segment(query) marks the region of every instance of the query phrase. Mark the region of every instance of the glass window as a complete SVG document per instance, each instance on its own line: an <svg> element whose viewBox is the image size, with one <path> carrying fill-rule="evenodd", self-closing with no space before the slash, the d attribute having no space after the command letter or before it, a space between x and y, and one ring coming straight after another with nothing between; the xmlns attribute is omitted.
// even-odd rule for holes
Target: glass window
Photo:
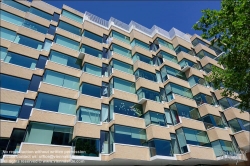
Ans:
<svg viewBox="0 0 250 166"><path fill-rule="evenodd" d="M165 51L161 51L157 54L159 54L165 59L175 63L178 63L177 57L168 53L164 52Z"/></svg>
<svg viewBox="0 0 250 166"><path fill-rule="evenodd" d="M207 115L201 118L202 122L203 121L206 128L207 129L208 129L215 126L216 127L224 128L225 126L221 118L222 117L211 115Z"/></svg>
<svg viewBox="0 0 250 166"><path fill-rule="evenodd" d="M213 97L202 93L200 93L193 97L193 98L196 102L198 106L199 106L205 103L212 105L216 105L215 100Z"/></svg>
<svg viewBox="0 0 250 166"><path fill-rule="evenodd" d="M157 55L153 57L153 64L157 66L160 66L163 62L163 57L158 54Z"/></svg>
<svg viewBox="0 0 250 166"><path fill-rule="evenodd" d="M141 146L145 144L147 140L146 135L146 130L144 129L136 128L125 126L117 125L113 125L114 127L114 133L112 130L111 132L113 136L114 140L115 143L128 144L132 145L136 145Z"/></svg>
<svg viewBox="0 0 250 166"><path fill-rule="evenodd" d="M191 90L189 88L183 87L179 85L172 83L168 83L165 87L166 94L169 95L171 93L177 94L185 97L192 98L193 98L193 96Z"/></svg>
<svg viewBox="0 0 250 166"><path fill-rule="evenodd" d="M62 15L75 21L81 23L83 22L83 18L68 11L64 10L62 11Z"/></svg>
<svg viewBox="0 0 250 166"><path fill-rule="evenodd" d="M53 37L56 31L56 26L50 25L48 30L48 34L53 35Z"/></svg>
<svg viewBox="0 0 250 166"><path fill-rule="evenodd" d="M14 24L21 26L24 20L23 18L15 15L11 13L7 12L3 10L0 10L1 20L3 20L11 23Z"/></svg>
<svg viewBox="0 0 250 166"><path fill-rule="evenodd" d="M54 42L57 44L73 49L78 51L79 47L79 42L72 40L63 36L57 34L54 39Z"/></svg>
<svg viewBox="0 0 250 166"><path fill-rule="evenodd" d="M4 63L5 62L21 66L32 69L35 69L37 60L32 58L28 57L18 54L12 52L8 52L6 58L4 59Z"/></svg>
<svg viewBox="0 0 250 166"><path fill-rule="evenodd" d="M100 58L102 58L102 51L96 49L92 47L82 44L81 51L82 52L86 53L93 56Z"/></svg>
<svg viewBox="0 0 250 166"><path fill-rule="evenodd" d="M134 47L134 46L138 46L144 49L149 50L149 44L143 42L137 39L133 39L132 43L131 41L131 46Z"/></svg>
<svg viewBox="0 0 250 166"><path fill-rule="evenodd" d="M101 95L105 97L109 97L109 84L105 82L102 82L102 86Z"/></svg>
<svg viewBox="0 0 250 166"><path fill-rule="evenodd" d="M180 116L192 119L199 120L200 116L199 112L197 108L195 108L185 105L178 103L174 103L176 104L172 104L170 107L171 112L177 111L179 116Z"/></svg>
<svg viewBox="0 0 250 166"><path fill-rule="evenodd" d="M206 80L197 76L193 75L192 76L188 78L188 81L190 85L190 87L192 87L197 84L199 84L205 86L209 86L209 85Z"/></svg>
<svg viewBox="0 0 250 166"><path fill-rule="evenodd" d="M110 103L110 110L113 110L109 112L111 113L110 114L114 112L115 113L127 115L136 117L140 117L142 115L143 111L142 105L130 102L123 100L117 99L113 99Z"/></svg>
<svg viewBox="0 0 250 166"><path fill-rule="evenodd" d="M57 112L68 114L70 114L75 115L76 109L76 100L66 98L52 95L48 94L40 93L39 92L36 101L35 108Z"/></svg>
<svg viewBox="0 0 250 166"><path fill-rule="evenodd" d="M26 99L24 99L20 112L18 116L18 118L25 119L29 119L30 115L32 109L34 104L34 100Z"/></svg>
<svg viewBox="0 0 250 166"><path fill-rule="evenodd" d="M145 122L147 127L149 124L154 124L162 126L166 126L165 117L165 115L157 112L148 111L150 112L147 112L144 116Z"/></svg>
<svg viewBox="0 0 250 166"><path fill-rule="evenodd" d="M100 150L102 154L108 154L109 152L109 132L107 131L101 131L100 138Z"/></svg>
<svg viewBox="0 0 250 166"><path fill-rule="evenodd" d="M77 35L80 35L81 33L81 29L70 24L63 21L60 21L58 25L58 27L65 30Z"/></svg>
<svg viewBox="0 0 250 166"><path fill-rule="evenodd" d="M28 20L24 20L23 24L21 24L25 27L39 32L45 34L48 32L48 28L39 24L36 23Z"/></svg>
<svg viewBox="0 0 250 166"><path fill-rule="evenodd" d="M30 7L29 12L33 14L43 18L47 20L51 21L52 17L52 15L43 11L40 10L33 7Z"/></svg>
<svg viewBox="0 0 250 166"><path fill-rule="evenodd" d="M151 58L136 52L133 56L133 60L134 64L137 60L150 64L151 65L153 65L153 62Z"/></svg>
<svg viewBox="0 0 250 166"><path fill-rule="evenodd" d="M4 88L18 91L25 92L27 91L30 83L30 80L28 80L20 78L13 76L6 75L4 74L0 74L1 82L1 87Z"/></svg>
<svg viewBox="0 0 250 166"><path fill-rule="evenodd" d="M156 71L157 82L163 83L162 82L162 80L161 75L159 71Z"/></svg>
<svg viewBox="0 0 250 166"><path fill-rule="evenodd" d="M52 42L51 40L45 39L43 47L43 50L50 51L51 46Z"/></svg>
<svg viewBox="0 0 250 166"><path fill-rule="evenodd" d="M108 115L109 117L109 106L105 104L102 104L101 107L101 121L103 122L107 122L109 121L108 117L109 119Z"/></svg>
<svg viewBox="0 0 250 166"><path fill-rule="evenodd" d="M165 42L167 41L160 39L162 38L160 38L155 39L159 42L157 43L160 44L160 45L168 48L172 50L174 50L174 49L173 45L168 42Z"/></svg>
<svg viewBox="0 0 250 166"><path fill-rule="evenodd" d="M24 12L27 12L29 9L29 7L21 4L15 1L11 0L2 0L2 4L3 3L10 6L15 8Z"/></svg>
<svg viewBox="0 0 250 166"><path fill-rule="evenodd" d="M134 74L137 80L140 76L141 77L152 81L157 82L156 74L150 72L142 69L137 69Z"/></svg>
<svg viewBox="0 0 250 166"><path fill-rule="evenodd" d="M100 99L101 95L101 87L94 85L86 83L82 83L81 87L80 88L80 92L81 90L82 94L91 95L89 96L99 97Z"/></svg>
<svg viewBox="0 0 250 166"><path fill-rule="evenodd" d="M12 154L17 155L19 151L20 145L21 147L21 142L23 141L25 134L25 130L21 129L17 129L15 127L12 131L9 141L8 145L6 149L8 154Z"/></svg>
<svg viewBox="0 0 250 166"><path fill-rule="evenodd" d="M113 45L111 47L115 54L116 53L126 57L131 58L132 57L131 50L129 50L125 48L115 44L111 44Z"/></svg>
<svg viewBox="0 0 250 166"><path fill-rule="evenodd" d="M122 34L113 30L112 30L110 34L110 36L111 36L121 41L129 44L130 42L130 38L129 37Z"/></svg>
<svg viewBox="0 0 250 166"><path fill-rule="evenodd" d="M0 47L1 60L4 60L7 54L8 50L7 48L3 47L0 46Z"/></svg>
<svg viewBox="0 0 250 166"><path fill-rule="evenodd" d="M53 16L52 20L56 22L58 22L60 17L60 14L54 13Z"/></svg>
<svg viewBox="0 0 250 166"><path fill-rule="evenodd" d="M179 45L175 48L176 55L177 54L178 54L182 51L189 54L193 56L195 56L194 52L191 50L186 48L186 47Z"/></svg>
<svg viewBox="0 0 250 166"><path fill-rule="evenodd" d="M187 67L185 66L189 66L198 70L202 69L200 68L202 67L198 64L200 63L195 63L191 61L186 59L182 59L179 63L179 64L181 67L182 68Z"/></svg>
<svg viewBox="0 0 250 166"><path fill-rule="evenodd" d="M228 109L226 108L233 107L238 108L238 107L240 103L239 101L229 98L225 98L227 97L221 99L220 98L219 103L223 109Z"/></svg>
<svg viewBox="0 0 250 166"><path fill-rule="evenodd" d="M195 38L192 42L193 46L195 46L199 44L202 44L208 47L209 47L209 44L208 44L200 39L199 38Z"/></svg>
<svg viewBox="0 0 250 166"><path fill-rule="evenodd" d="M131 93L135 93L135 83L133 82L128 81L118 78L115 77L111 79L112 84L113 82L113 87L116 89Z"/></svg>
<svg viewBox="0 0 250 166"><path fill-rule="evenodd" d="M230 126L233 131L233 132L237 132L243 130L249 131L250 133L250 122L248 121L247 121L240 119L233 119L229 121L228 122L229 126Z"/></svg>
<svg viewBox="0 0 250 166"><path fill-rule="evenodd" d="M216 140L218 141L211 142L212 147L214 150L216 157L222 156L225 155L234 155L235 151L233 147L233 146L232 142L228 141L220 140Z"/></svg>
<svg viewBox="0 0 250 166"><path fill-rule="evenodd" d="M172 150L172 154L180 154L180 150L179 145L176 134L170 133L171 141Z"/></svg>
<svg viewBox="0 0 250 166"><path fill-rule="evenodd" d="M168 74L175 77L185 80L186 80L186 76L185 73L171 67L167 66L163 66L161 69L161 74L163 82L167 80L168 79L167 74Z"/></svg>
<svg viewBox="0 0 250 166"><path fill-rule="evenodd" d="M131 74L133 74L133 66L118 60L113 59L111 63L111 66L115 69L125 72Z"/></svg>
<svg viewBox="0 0 250 166"><path fill-rule="evenodd" d="M152 157L157 155L162 156L173 156L172 152L170 151L172 151L171 142L168 140L157 139L153 139L149 141L148 144L150 151L151 158Z"/></svg>
<svg viewBox="0 0 250 166"><path fill-rule="evenodd" d="M0 103L0 119L7 120L8 120L16 121L17 118L21 107L22 106L10 104L4 103Z"/></svg>
<svg viewBox="0 0 250 166"><path fill-rule="evenodd" d="M42 76L38 76L33 74L32 78L30 83L29 90L34 91L38 91L39 85L42 80Z"/></svg>
<svg viewBox="0 0 250 166"><path fill-rule="evenodd" d="M100 143L99 139L90 138L76 137L73 141L73 146L75 146L75 151L74 155L79 156L85 156L94 157L98 157L100 152Z"/></svg>
<svg viewBox="0 0 250 166"><path fill-rule="evenodd" d="M165 109L165 111L166 123L169 125L173 125L172 117L171 113L169 109Z"/></svg>
<svg viewBox="0 0 250 166"><path fill-rule="evenodd" d="M74 57L72 57L68 55L55 51L51 51L50 54L49 59L54 62L55 62L71 67L78 69L81 69L82 67L82 60L80 59L78 59Z"/></svg>
<svg viewBox="0 0 250 166"><path fill-rule="evenodd" d="M213 65L209 63L203 67L203 70L207 73L211 72L212 70Z"/></svg>
<svg viewBox="0 0 250 166"><path fill-rule="evenodd" d="M26 135L25 140L25 142L32 143L54 145L65 145L70 146L73 133L73 127L57 125L53 124L40 123L34 122L30 122L28 126Z"/></svg>
<svg viewBox="0 0 250 166"><path fill-rule="evenodd" d="M15 41L14 40L16 36L16 32L2 27L0 27L0 34L1 38L11 41Z"/></svg>
<svg viewBox="0 0 250 166"><path fill-rule="evenodd" d="M202 50L198 53L197 54L196 56L200 58L201 59L205 56L206 56L212 59L216 58L217 57L213 55L207 52L207 51Z"/></svg>
<svg viewBox="0 0 250 166"><path fill-rule="evenodd" d="M73 89L78 90L79 88L79 78L64 74L50 70L46 70L44 74L43 80L44 82L60 86Z"/></svg>
<svg viewBox="0 0 250 166"><path fill-rule="evenodd" d="M143 98L155 101L160 102L160 93L155 91L144 88L139 88L141 89L137 90L137 93L139 100Z"/></svg>
<svg viewBox="0 0 250 166"><path fill-rule="evenodd" d="M5 154L4 150L6 150L9 140L9 138L6 138L0 137L0 159L2 159L4 154Z"/></svg>
<svg viewBox="0 0 250 166"><path fill-rule="evenodd" d="M27 37L19 34L17 34L17 35L14 42L19 44L24 45L28 47L35 48L33 49L41 50L43 45L43 42Z"/></svg>
<svg viewBox="0 0 250 166"><path fill-rule="evenodd" d="M104 38L91 32L86 30L85 29L82 36L86 37L100 43L102 43L103 39Z"/></svg>
<svg viewBox="0 0 250 166"><path fill-rule="evenodd" d="M36 68L44 69L48 58L44 56L39 55L38 62L37 60Z"/></svg>
<svg viewBox="0 0 250 166"><path fill-rule="evenodd" d="M80 107L77 112L78 121L87 122L91 123L100 124L100 117L101 111L99 110L94 109L85 107Z"/></svg>
<svg viewBox="0 0 250 166"><path fill-rule="evenodd" d="M102 75L102 68L98 66L93 65L88 63L84 63L84 67L83 68L84 72L85 72L101 77Z"/></svg>

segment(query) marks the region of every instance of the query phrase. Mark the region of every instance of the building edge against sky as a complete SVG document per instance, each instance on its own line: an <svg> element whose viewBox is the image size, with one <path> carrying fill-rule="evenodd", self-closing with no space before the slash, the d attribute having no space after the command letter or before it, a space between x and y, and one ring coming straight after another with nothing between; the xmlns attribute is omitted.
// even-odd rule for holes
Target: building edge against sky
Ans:
<svg viewBox="0 0 250 166"><path fill-rule="evenodd" d="M224 54L218 46L211 46L210 41L204 40L198 35L191 36L173 28L168 32L156 26L149 29L131 21L129 25L111 17L109 22L87 12L82 13L65 5L60 9L41 1L13 1L1 0L1 65L0 138L1 163L15 163L21 160L28 161L40 161L83 162L87 164L118 165L236 165L247 165L249 156L249 136L250 119L248 110L241 114L237 107L240 101L229 97L220 96L220 90L214 89L211 83L206 82L204 76L211 74L211 69L213 65L224 68L216 62ZM46 155L54 156L49 159Z"/></svg>

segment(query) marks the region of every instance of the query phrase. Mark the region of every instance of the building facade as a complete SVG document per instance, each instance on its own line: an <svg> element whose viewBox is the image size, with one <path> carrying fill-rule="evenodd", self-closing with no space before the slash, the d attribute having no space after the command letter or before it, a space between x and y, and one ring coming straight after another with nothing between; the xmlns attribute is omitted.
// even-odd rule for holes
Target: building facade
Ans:
<svg viewBox="0 0 250 166"><path fill-rule="evenodd" d="M249 155L249 127L250 121L249 112L240 113L238 108L239 102L231 97L223 97L217 89L203 78L211 73L212 66L223 67L216 62L223 53L220 48L197 35L186 34L174 28L168 32L156 26L148 29L133 21L128 25L114 18L107 21L87 12L82 13L65 5L60 9L41 1L17 1L1 0L1 81L0 122L1 128L0 137L1 163L30 162L80 162L84 164L121 165L233 165L247 165Z"/></svg>

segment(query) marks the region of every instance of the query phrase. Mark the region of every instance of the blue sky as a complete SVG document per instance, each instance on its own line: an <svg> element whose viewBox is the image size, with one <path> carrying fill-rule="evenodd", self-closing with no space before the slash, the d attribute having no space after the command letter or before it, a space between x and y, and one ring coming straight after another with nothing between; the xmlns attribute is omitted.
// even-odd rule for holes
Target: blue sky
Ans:
<svg viewBox="0 0 250 166"><path fill-rule="evenodd" d="M201 10L206 8L218 10L220 9L220 0L209 0L205 1L201 0L200 1L194 0L180 0L150 1L103 1L95 1L91 0L87 1L73 0L63 0L42 0L48 3L59 8L64 4L77 10L83 12L87 11L93 14L106 20L109 20L110 17L113 17L127 24L132 20L150 29L154 24L168 31L173 27L178 29L185 33L188 33L192 35L195 33L197 34L201 34L201 32L193 30L192 27L195 22L197 22L202 15Z"/></svg>

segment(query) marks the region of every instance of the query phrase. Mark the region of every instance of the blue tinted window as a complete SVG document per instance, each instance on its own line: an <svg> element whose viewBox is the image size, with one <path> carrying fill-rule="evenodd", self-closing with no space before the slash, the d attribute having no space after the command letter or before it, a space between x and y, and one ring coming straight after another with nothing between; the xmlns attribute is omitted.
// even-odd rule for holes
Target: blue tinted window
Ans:
<svg viewBox="0 0 250 166"><path fill-rule="evenodd" d="M98 157L100 153L100 143L99 139L85 138L80 137L76 137L73 142L73 146L75 146L75 151L74 155L79 156ZM107 148L105 147L101 147L101 149Z"/></svg>
<svg viewBox="0 0 250 166"><path fill-rule="evenodd" d="M50 14L37 9L33 7L31 7L29 11L31 13L43 18L50 21L52 19L52 15L50 15Z"/></svg>
<svg viewBox="0 0 250 166"><path fill-rule="evenodd" d="M4 60L7 54L7 50L8 52L7 48L3 47L0 47L0 52L1 60Z"/></svg>
<svg viewBox="0 0 250 166"><path fill-rule="evenodd" d="M4 62L6 62L17 65L32 69L34 69L36 65L37 60L32 58L27 57L22 55L11 52L8 52L6 58L5 57Z"/></svg>
<svg viewBox="0 0 250 166"><path fill-rule="evenodd" d="M15 41L14 40L16 36L16 32L2 27L0 27L0 34L1 38L11 41Z"/></svg>
<svg viewBox="0 0 250 166"><path fill-rule="evenodd" d="M110 35L115 38L129 44L130 42L130 38L129 37L122 34L113 30L112 30Z"/></svg>
<svg viewBox="0 0 250 166"><path fill-rule="evenodd" d="M152 81L157 82L156 74L149 72L145 70L139 69L137 69L135 73L136 78L141 77Z"/></svg>
<svg viewBox="0 0 250 166"><path fill-rule="evenodd" d="M62 11L62 15L75 21L81 23L83 22L83 18L68 11L64 10Z"/></svg>
<svg viewBox="0 0 250 166"><path fill-rule="evenodd" d="M29 9L29 7L21 4L15 1L11 0L2 0L2 4L3 3L10 6L15 8L24 12L27 12Z"/></svg>
<svg viewBox="0 0 250 166"><path fill-rule="evenodd" d="M43 50L48 51L50 51L51 46L52 42L51 40L45 39L43 46Z"/></svg>
<svg viewBox="0 0 250 166"><path fill-rule="evenodd" d="M132 74L133 74L133 66L129 64L122 62L118 60L114 60L116 59L112 60L112 64L111 62L113 68L127 73Z"/></svg>
<svg viewBox="0 0 250 166"><path fill-rule="evenodd" d="M133 62L137 62L135 61L139 60L146 63L153 65L153 62L151 58L146 56L139 53L135 53L133 56Z"/></svg>
<svg viewBox="0 0 250 166"><path fill-rule="evenodd" d="M208 129L214 126L222 128L226 127L223 122L221 118L222 117L211 115L207 115L201 118L204 123L204 124L206 128L207 129Z"/></svg>
<svg viewBox="0 0 250 166"><path fill-rule="evenodd" d="M87 122L91 123L100 124L100 119L101 111L99 110L94 109L85 107L80 107L77 112L78 121Z"/></svg>
<svg viewBox="0 0 250 166"><path fill-rule="evenodd" d="M173 45L167 42L166 41L161 39L162 38L158 38L156 39L160 45L168 48L172 50L174 50L174 49Z"/></svg>
<svg viewBox="0 0 250 166"><path fill-rule="evenodd" d="M20 110L21 106L10 104L4 103L0 103L0 119L6 120L10 120L14 121L16 120Z"/></svg>
<svg viewBox="0 0 250 166"><path fill-rule="evenodd" d="M56 29L56 27L52 25L49 26L48 34L49 34L54 36Z"/></svg>
<svg viewBox="0 0 250 166"><path fill-rule="evenodd" d="M91 95L89 96L99 97L100 99L101 95L101 87L94 85L86 83L82 83L80 90L82 93L82 94Z"/></svg>
<svg viewBox="0 0 250 166"><path fill-rule="evenodd" d="M215 105L216 103L215 104L215 99L211 96L201 93L197 94L197 95L193 97L196 102L198 106L203 104L206 103L210 104L211 105Z"/></svg>
<svg viewBox="0 0 250 166"><path fill-rule="evenodd" d="M24 19L20 17L15 15L2 10L0 10L1 17L0 15L1 19L1 20L5 20L5 21L21 26L19 25L23 25L22 24L24 20Z"/></svg>
<svg viewBox="0 0 250 166"><path fill-rule="evenodd" d="M29 119L30 115L32 109L34 104L34 100L26 99L24 99L20 112L18 116L18 118L25 119Z"/></svg>
<svg viewBox="0 0 250 166"><path fill-rule="evenodd" d="M179 95L190 98L194 98L193 97L192 93L190 89L179 85L177 84L172 83L168 83L165 87L166 94L168 95L170 93L178 94Z"/></svg>
<svg viewBox="0 0 250 166"><path fill-rule="evenodd" d="M119 54L123 56L127 56L125 57L131 58L132 54L131 55L131 50L129 50L125 48L115 44L112 44L112 48L114 52L115 53Z"/></svg>
<svg viewBox="0 0 250 166"><path fill-rule="evenodd" d="M98 66L93 65L88 63L84 63L84 72L86 72L94 75L101 76L102 76L102 68Z"/></svg>
<svg viewBox="0 0 250 166"><path fill-rule="evenodd" d="M209 85L206 81L206 80L197 76L193 75L192 76L188 78L188 81L190 85L190 87L192 87L196 84L200 84L204 86L208 86Z"/></svg>
<svg viewBox="0 0 250 166"><path fill-rule="evenodd" d="M54 13L53 16L52 20L56 22L58 22L60 17L60 14Z"/></svg>
<svg viewBox="0 0 250 166"><path fill-rule="evenodd" d="M43 45L43 42L37 40L24 36L18 34L16 37L14 42L20 44L33 48L39 50L41 50Z"/></svg>
<svg viewBox="0 0 250 166"><path fill-rule="evenodd" d="M177 57L168 53L164 52L165 51L160 51L159 54L165 59L175 63L178 63Z"/></svg>
<svg viewBox="0 0 250 166"><path fill-rule="evenodd" d="M157 139L153 139L148 142L148 145L150 149L150 153L151 157L156 155L163 156L173 156L172 151L172 149L170 141L166 140Z"/></svg>
<svg viewBox="0 0 250 166"><path fill-rule="evenodd" d="M116 90L117 89L127 92L131 93L135 93L135 84L136 83L132 82L122 79L115 77L111 80L113 80L113 86Z"/></svg>
<svg viewBox="0 0 250 166"><path fill-rule="evenodd" d="M155 101L160 102L160 93L155 91L144 88L139 88L141 89L137 90L137 93L139 100L143 98Z"/></svg>
<svg viewBox="0 0 250 166"><path fill-rule="evenodd" d="M197 58L198 56L201 60L204 56L210 57L212 59L216 58L216 56L209 53L207 51L202 50L198 53L197 54Z"/></svg>
<svg viewBox="0 0 250 166"><path fill-rule="evenodd" d="M176 54L180 53L182 51L191 55L195 56L194 52L192 50L188 49L187 48L180 45L178 45L175 49Z"/></svg>
<svg viewBox="0 0 250 166"><path fill-rule="evenodd" d="M84 30L83 35L84 36L91 39L96 41L100 43L102 43L103 37L97 35L93 33L86 30Z"/></svg>
<svg viewBox="0 0 250 166"><path fill-rule="evenodd" d="M44 69L45 68L46 60L47 62L47 57L43 56L40 55L36 65L36 68Z"/></svg>
<svg viewBox="0 0 250 166"><path fill-rule="evenodd" d="M41 25L31 21L27 20L25 20L23 24L23 26L39 32L45 34L47 33L48 29L47 27Z"/></svg>
<svg viewBox="0 0 250 166"><path fill-rule="evenodd" d="M37 91L39 87L40 81L41 83L42 77L41 76L33 75L30 83L29 90L33 91Z"/></svg>
<svg viewBox="0 0 250 166"><path fill-rule="evenodd" d="M54 39L55 44L56 43L72 49L77 50L79 49L79 42L75 41L59 35L56 35Z"/></svg>
<svg viewBox="0 0 250 166"><path fill-rule="evenodd" d="M30 81L25 79L19 78L13 76L3 75L5 74L0 74L1 80L1 87L4 88L18 91L25 92L28 90L29 85Z"/></svg>
<svg viewBox="0 0 250 166"><path fill-rule="evenodd" d="M150 125L151 124L159 125L162 126L166 126L165 115L157 112L148 111L150 112L147 112L144 116L146 126Z"/></svg>
<svg viewBox="0 0 250 166"><path fill-rule="evenodd" d="M82 67L82 60L80 59L78 59L74 57L72 57L68 55L55 51L51 51L50 54L49 59L54 62L55 62L68 66L78 69L81 69Z"/></svg>
<svg viewBox="0 0 250 166"><path fill-rule="evenodd" d="M86 54L92 55L99 58L102 58L102 51L96 49L86 45L82 45L81 50L81 52L88 53Z"/></svg>
<svg viewBox="0 0 250 166"><path fill-rule="evenodd" d="M58 25L58 27L65 30L77 35L80 35L81 33L81 29L72 25L67 23L63 21L60 21Z"/></svg>
<svg viewBox="0 0 250 166"><path fill-rule="evenodd" d="M179 116L180 116L193 119L199 120L200 116L199 112L197 108L195 108L185 105L177 103L176 104L172 104L170 107L170 109L173 113L173 111L177 111Z"/></svg>
<svg viewBox="0 0 250 166"><path fill-rule="evenodd" d="M141 47L147 50L149 50L149 44L147 44L137 39L133 39L133 42L132 40L131 45L132 47L137 46Z"/></svg>
<svg viewBox="0 0 250 166"><path fill-rule="evenodd" d="M70 114L75 115L76 109L76 100L66 98L52 95L41 93L39 93L36 100L35 108L46 110L63 113L68 114Z"/></svg>
<svg viewBox="0 0 250 166"><path fill-rule="evenodd" d="M185 73L171 67L167 66L163 66L161 69L161 72L162 80L165 81L168 79L167 74L174 76L181 79L186 80L186 76Z"/></svg>

